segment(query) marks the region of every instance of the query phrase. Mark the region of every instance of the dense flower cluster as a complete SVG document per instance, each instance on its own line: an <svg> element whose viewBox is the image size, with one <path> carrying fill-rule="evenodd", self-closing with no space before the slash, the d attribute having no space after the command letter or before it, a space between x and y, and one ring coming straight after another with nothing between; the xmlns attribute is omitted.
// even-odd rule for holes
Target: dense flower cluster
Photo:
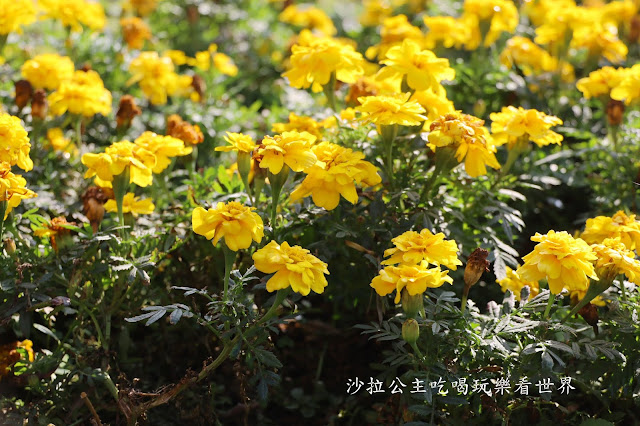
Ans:
<svg viewBox="0 0 640 426"><path fill-rule="evenodd" d="M38 0L38 4L44 12L45 17L55 19L61 21L62 25L69 28L73 31L80 32L83 25L94 31L100 31L106 26L106 19L104 10L102 6L99 2L84 0Z"/></svg>
<svg viewBox="0 0 640 426"><path fill-rule="evenodd" d="M36 19L36 9L33 0L0 0L0 35L6 35L13 32L21 32L21 27L33 23Z"/></svg>
<svg viewBox="0 0 640 426"><path fill-rule="evenodd" d="M24 78L29 81L34 88L42 88L50 90L54 90L58 89L62 82L73 78L75 68L73 62L69 57L59 55L54 53L38 55L27 61L21 66L21 73Z"/></svg>

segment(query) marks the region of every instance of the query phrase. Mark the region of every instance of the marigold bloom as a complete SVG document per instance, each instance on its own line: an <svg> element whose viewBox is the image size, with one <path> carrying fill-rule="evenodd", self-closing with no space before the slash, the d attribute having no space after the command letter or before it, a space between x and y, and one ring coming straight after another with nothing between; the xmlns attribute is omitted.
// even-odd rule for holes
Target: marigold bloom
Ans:
<svg viewBox="0 0 640 426"><path fill-rule="evenodd" d="M88 169L84 177L89 178L96 176L96 185L104 187L111 187L111 183L115 176L119 175L125 171L126 167L129 167L130 178L129 182L137 184L138 186L145 187L151 184L153 179L152 172L156 165L156 156L151 152L141 146L128 141L114 142L111 146L106 148L104 153L87 153L83 155L81 161Z"/></svg>
<svg viewBox="0 0 640 426"><path fill-rule="evenodd" d="M634 252L628 249L620 239L614 238L608 238L598 244L592 244L591 247L596 255L595 269L598 276L604 282L612 281L619 275L624 274L628 280L640 286L640 261L637 260Z"/></svg>
<svg viewBox="0 0 640 426"><path fill-rule="evenodd" d="M455 107L452 101L447 98L446 92L441 85L439 90L434 90L430 89L422 91L418 91L414 92L410 99L411 101L415 101L421 105L426 110L427 118L427 122L431 122L444 115L455 112Z"/></svg>
<svg viewBox="0 0 640 426"><path fill-rule="evenodd" d="M151 199L144 199L142 200L133 193L128 193L124 196L122 209L125 214L129 213L136 217L137 217L141 214L149 214L153 213L155 206ZM104 205L104 209L109 212L117 213L117 205L114 199L108 199Z"/></svg>
<svg viewBox="0 0 640 426"><path fill-rule="evenodd" d="M570 41L573 34L583 28L587 28L592 25L595 25L598 19L593 13L588 12L586 8L578 7L574 3L556 7L555 3L551 5L544 17L544 24L536 28L536 33L535 42L542 45L552 45L566 48L567 42Z"/></svg>
<svg viewBox="0 0 640 426"><path fill-rule="evenodd" d="M581 234L581 238L590 244L598 244L609 238L619 239L630 250L635 250L640 248L640 222L637 221L635 215L627 215L622 211L618 211L612 217L604 216L598 216L594 218L587 219L586 224L585 231Z"/></svg>
<svg viewBox="0 0 640 426"><path fill-rule="evenodd" d="M38 0L38 4L44 12L46 18L51 18L60 20L63 26L68 27L73 31L81 33L83 25L95 31L101 30L105 27L106 19L104 10L101 3L84 0Z"/></svg>
<svg viewBox="0 0 640 426"><path fill-rule="evenodd" d="M26 188L26 181L22 176L13 174L11 171L11 166L9 163L1 161L0 164L0 202L8 201L4 218L5 219L13 208L17 207L23 199L33 198L37 196L36 193Z"/></svg>
<svg viewBox="0 0 640 426"><path fill-rule="evenodd" d="M557 232L552 230L544 235L537 233L530 240L538 242L533 251L522 258L525 264L518 269L519 276L525 281L538 281L545 278L548 282L550 291L554 294L559 294L565 288L570 291L587 289L589 285L589 278L598 280L593 263L597 258L591 247L582 239L573 237L565 231Z"/></svg>
<svg viewBox="0 0 640 426"><path fill-rule="evenodd" d="M155 166L152 168L152 172L158 174L164 171L171 164L171 158L191 154L193 148L185 146L182 140L169 136L162 136L146 130L144 133L134 140L134 143L150 152L155 156L156 160Z"/></svg>
<svg viewBox="0 0 640 426"><path fill-rule="evenodd" d="M492 121L491 130L494 139L497 145L508 143L510 149L514 147L520 139L526 138L532 141L541 147L551 144L556 144L560 145L563 139L562 135L550 130L551 127L563 124L562 120L557 117L548 115L542 112L532 109L525 110L521 107L516 108L512 106L503 107L501 113L492 113L490 117Z"/></svg>
<svg viewBox="0 0 640 426"><path fill-rule="evenodd" d="M329 120L317 121L310 117L304 116L299 116L292 112L289 113L289 123L274 123L271 130L277 133L281 133L288 131L308 132L314 136L319 140L322 138L322 130L330 126Z"/></svg>
<svg viewBox="0 0 640 426"><path fill-rule="evenodd" d="M423 261L418 264L401 264L397 266L388 266L379 272L379 275L374 278L369 286L373 287L378 295L383 296L387 295L396 290L396 295L394 301L396 304L400 302L402 290L406 288L409 295L413 296L421 294L425 292L427 288L436 288L441 286L446 282L452 285L453 279L447 275L448 271L441 271L440 267L433 268L429 268L428 262Z"/></svg>
<svg viewBox="0 0 640 426"><path fill-rule="evenodd" d="M226 136L224 136L224 140L229 143L229 145L216 147L215 151L229 152L234 151L246 153L252 153L256 147L256 143L251 136L240 133L227 132Z"/></svg>
<svg viewBox="0 0 640 426"><path fill-rule="evenodd" d="M389 0L363 0L364 10L360 18L361 25L365 27L371 27L380 25L384 20L392 15L393 11L393 7Z"/></svg>
<svg viewBox="0 0 640 426"><path fill-rule="evenodd" d="M334 35L337 31L331 20L324 11L316 7L312 6L301 7L295 4L287 7L279 16L279 20L282 22L291 24L299 27L303 27L312 30L317 30L324 35L329 36Z"/></svg>
<svg viewBox="0 0 640 426"><path fill-rule="evenodd" d="M145 17L150 14L156 9L157 5L157 0L128 0L128 7L134 11L139 16Z"/></svg>
<svg viewBox="0 0 640 426"><path fill-rule="evenodd" d="M576 49L584 48L588 50L588 56L594 60L598 60L600 57L604 57L612 63L618 64L624 61L627 57L628 49L626 45L618 38L617 34L618 30L616 26L609 24L597 24L582 27L578 30L574 31L571 46Z"/></svg>
<svg viewBox="0 0 640 426"><path fill-rule="evenodd" d="M313 92L320 92L324 86L328 84L334 72L336 80L346 83L354 83L358 77L364 74L364 59L352 46L339 40L328 37L319 37L303 32L297 44L293 45L289 70L282 75L290 80L289 81L292 87L305 89L311 87Z"/></svg>
<svg viewBox="0 0 640 426"><path fill-rule="evenodd" d="M180 76L175 71L174 64L168 56L159 56L157 52L153 51L146 51L140 53L138 57L133 60L129 66L129 70L133 75L127 84L133 84L137 82L145 95L149 98L152 104L157 105L163 105L167 103L168 96L185 93L191 85L192 78L189 76Z"/></svg>
<svg viewBox="0 0 640 426"><path fill-rule="evenodd" d="M70 139L65 137L62 128L55 128L51 128L47 130L47 139L51 147L54 151L58 151L63 152L69 154L78 155L78 148Z"/></svg>
<svg viewBox="0 0 640 426"><path fill-rule="evenodd" d="M470 28L471 34L467 41L467 48L471 50L476 49L482 40L485 47L487 47L494 43L503 32L513 33L517 27L518 21L518 12L516 7L511 0L465 0L463 7L464 10L462 19ZM487 30L486 34L482 34L480 30L486 27Z"/></svg>
<svg viewBox="0 0 640 426"><path fill-rule="evenodd" d="M384 125L391 125L414 126L420 124L428 118L423 115L426 111L418 102L409 100L410 94L407 93L393 96L370 96L358 98L360 105L354 109L362 114L360 120L365 123L373 123L379 126Z"/></svg>
<svg viewBox="0 0 640 426"><path fill-rule="evenodd" d="M73 61L68 57L53 53L51 54L44 54L38 55L27 61L21 66L21 75L32 84L33 88L40 89L56 90L60 86L61 82L72 78L74 73L75 67Z"/></svg>
<svg viewBox="0 0 640 426"><path fill-rule="evenodd" d="M428 49L433 49L439 46L440 44L446 48L459 48L467 41L470 36L470 29L460 19L449 16L424 16L423 21L428 30L424 41L425 45Z"/></svg>
<svg viewBox="0 0 640 426"><path fill-rule="evenodd" d="M213 63L215 68L223 74L234 77L238 74L238 69L231 58L227 55L223 53L219 52L213 55Z"/></svg>
<svg viewBox="0 0 640 426"><path fill-rule="evenodd" d="M315 164L318 160L311 148L316 140L314 136L306 132L289 131L272 137L266 135L257 149L256 156L259 160L259 168L268 168L271 173L278 174L282 169L285 164L295 172L300 172L304 171Z"/></svg>
<svg viewBox="0 0 640 426"><path fill-rule="evenodd" d="M75 226L76 222L68 222L64 216L60 216L52 219L41 227L34 229L34 235L38 237L43 237L50 238L53 249L57 252L58 250L58 240L70 235L71 231L65 226L71 225Z"/></svg>
<svg viewBox="0 0 640 426"><path fill-rule="evenodd" d="M21 32L21 27L33 23L36 19L36 11L34 3L32 0L0 0L0 35L6 35L13 32Z"/></svg>
<svg viewBox="0 0 640 426"><path fill-rule="evenodd" d="M130 49L140 49L143 47L146 40L150 40L152 35L149 26L141 19L137 17L126 17L120 19L120 24L125 42Z"/></svg>
<svg viewBox="0 0 640 426"><path fill-rule="evenodd" d="M540 290L538 281L526 281L520 277L518 270L513 270L507 266L506 269L506 277L496 282L501 286L501 291L505 292L509 289L514 295L517 301L521 301L521 292L524 287L528 285L532 299L539 294Z"/></svg>
<svg viewBox="0 0 640 426"><path fill-rule="evenodd" d="M463 265L457 256L458 248L455 240L445 240L445 235L442 233L433 234L430 230L425 228L419 232L413 231L408 231L392 239L392 242L396 247L385 250L384 256L390 258L381 262L384 265L407 264L417 264L423 261L433 265L439 266L441 265L451 269L456 270L458 265Z"/></svg>
<svg viewBox="0 0 640 426"><path fill-rule="evenodd" d="M611 98L617 100L624 101L627 106L640 98L640 65L635 65L625 73L624 77L617 86L612 89L611 94Z"/></svg>
<svg viewBox="0 0 640 426"><path fill-rule="evenodd" d="M246 249L251 245L252 241L260 242L263 237L263 222L259 215L252 211L256 209L252 207L247 207L238 202L233 201L226 203L219 202L215 208L211 208L207 210L201 207L197 207L192 214L192 226L195 233L204 236L208 239L213 239L213 245L216 245L220 239L224 237L224 242L230 250L237 251L241 249Z"/></svg>
<svg viewBox="0 0 640 426"><path fill-rule="evenodd" d="M576 86L583 94L585 98L589 99L593 97L606 96L610 96L611 90L618 86L628 73L629 69L625 68L615 68L607 66L592 72L586 77L582 78L577 82Z"/></svg>
<svg viewBox="0 0 640 426"><path fill-rule="evenodd" d="M178 114L172 114L167 119L167 135L183 140L185 144L191 146L199 144L204 141L204 136L198 125L193 125L183 120Z"/></svg>
<svg viewBox="0 0 640 426"><path fill-rule="evenodd" d="M290 286L292 290L305 296L309 294L312 290L316 293L320 294L324 292L324 288L328 285L325 274L329 274L326 263L314 256L307 250L299 246L290 246L286 241L279 245L276 241L272 241L264 247L256 251L252 256L256 269L267 274L275 274L266 282L266 289L270 292L286 288Z"/></svg>
<svg viewBox="0 0 640 426"><path fill-rule="evenodd" d="M62 81L58 89L48 97L51 111L54 115L62 115L66 112L87 117L91 117L99 113L103 115L107 115L111 112L112 106L112 100L111 93L104 86L104 84L98 73L92 70L86 71L75 71L72 78L69 80Z"/></svg>
<svg viewBox="0 0 640 426"><path fill-rule="evenodd" d="M378 57L379 59L384 58L388 50L393 47L401 44L407 39L416 41L420 43L424 43L424 36L420 28L411 25L406 15L401 14L384 19L382 27L380 31L381 41L377 46L372 46L366 50L366 54L367 58L372 59Z"/></svg>
<svg viewBox="0 0 640 426"><path fill-rule="evenodd" d="M555 71L558 67L558 61L546 51L529 39L521 36L514 36L507 41L506 46L500 56L500 62L504 65L509 68L516 66L522 70L525 76L537 73Z"/></svg>
<svg viewBox="0 0 640 426"><path fill-rule="evenodd" d="M377 76L382 79L391 78L401 79L405 77L409 87L415 90L428 90L426 89L439 90L441 80L453 80L455 77L455 70L449 66L449 61L445 58L438 58L434 53L429 50L421 50L420 44L407 38L401 45L390 48L386 53L386 59L380 62L388 66L381 69Z"/></svg>
<svg viewBox="0 0 640 426"><path fill-rule="evenodd" d="M429 145L437 149L448 147L455 149L455 155L458 162L465 161L465 167L467 174L472 177L486 175L486 165L498 170L500 166L495 156L496 147L487 129L483 125L485 121L469 115L458 112L440 117L430 125L430 132L428 137Z"/></svg>
<svg viewBox="0 0 640 426"><path fill-rule="evenodd" d="M378 184L382 181L374 165L364 160L364 154L340 146L329 142L322 142L311 149L319 161L315 165L306 170L307 175L301 184L292 192L290 197L293 202L311 195L315 204L328 210L336 209L341 195L351 203L356 204L358 200L356 185L367 186L373 186Z"/></svg>
<svg viewBox="0 0 640 426"><path fill-rule="evenodd" d="M31 145L28 136L27 132L24 128L20 119L5 113L0 112L0 162L6 162L11 165L15 165L27 172L33 169L33 162L29 157Z"/></svg>
<svg viewBox="0 0 640 426"><path fill-rule="evenodd" d="M34 357L33 344L31 340L25 340L21 341L18 341L2 345L0 345L0 380L11 372L11 367L16 363L22 359L23 361L34 362ZM26 359L19 351L19 349L26 351Z"/></svg>

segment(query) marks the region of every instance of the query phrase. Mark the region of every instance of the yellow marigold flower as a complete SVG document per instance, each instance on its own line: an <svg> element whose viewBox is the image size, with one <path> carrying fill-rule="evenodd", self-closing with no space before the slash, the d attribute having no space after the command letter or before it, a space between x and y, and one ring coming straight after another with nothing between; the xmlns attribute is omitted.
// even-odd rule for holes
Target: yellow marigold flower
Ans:
<svg viewBox="0 0 640 426"><path fill-rule="evenodd" d="M128 0L128 8L133 10L138 16L144 17L152 13L156 9L157 5L157 0Z"/></svg>
<svg viewBox="0 0 640 426"><path fill-rule="evenodd" d="M632 0L621 0L611 2L604 5L599 8L602 17L602 21L606 23L613 24L617 27L623 27L631 22L634 16L638 14L638 8L640 7L640 3L635 2Z"/></svg>
<svg viewBox="0 0 640 426"><path fill-rule="evenodd" d="M611 98L617 100L624 101L627 106L640 98L640 65L635 65L625 73L624 77L617 86L612 89L611 94Z"/></svg>
<svg viewBox="0 0 640 426"><path fill-rule="evenodd" d="M511 0L465 0L463 7L464 10L462 19L466 24L470 26L471 34L467 41L467 48L472 50L476 49L482 40L485 47L487 47L494 43L503 32L513 33L517 27L518 21L518 12L516 7ZM483 28L487 28L486 34L481 33Z"/></svg>
<svg viewBox="0 0 640 426"><path fill-rule="evenodd" d="M615 68L606 66L602 68L594 71L586 77L582 78L577 82L576 87L583 93L584 97L588 99L594 97L605 96L609 96L612 90L620 84L630 70L626 68Z"/></svg>
<svg viewBox="0 0 640 426"><path fill-rule="evenodd" d="M408 231L392 239L392 243L396 246L385 251L384 256L389 258L381 263L385 265L404 264L417 264L423 261L437 266L441 265L451 269L456 270L458 265L463 265L457 256L458 248L455 240L445 240L445 235L442 233L433 234L430 230L425 228L419 232L413 231Z"/></svg>
<svg viewBox="0 0 640 426"><path fill-rule="evenodd" d="M318 160L311 148L316 140L314 136L306 132L289 131L272 137L266 135L257 149L257 154L260 168L268 168L271 173L278 174L282 169L285 164L292 170L296 172L302 172L315 164Z"/></svg>
<svg viewBox="0 0 640 426"><path fill-rule="evenodd" d="M550 7L545 17L544 24L536 28L536 33L535 42L542 45L557 45L564 46L571 38L574 32L583 28L587 28L592 25L595 25L599 17L594 16L594 14L587 11L586 8L578 7L574 4L561 7L554 6Z"/></svg>
<svg viewBox="0 0 640 426"><path fill-rule="evenodd" d="M37 89L41 89L56 90L60 86L61 82L72 78L74 73L75 68L74 64L70 58L53 53L54 54L44 54L38 55L24 63L21 68L21 75L30 82L33 87Z"/></svg>
<svg viewBox="0 0 640 426"><path fill-rule="evenodd" d="M169 57L174 65L179 66L186 64L187 64L188 60L188 58L185 52L178 50L167 50L163 52L162 56L165 57Z"/></svg>
<svg viewBox="0 0 640 426"><path fill-rule="evenodd" d="M312 150L318 160L315 165L306 170L307 175L303 181L291 194L291 200L296 201L311 195L315 204L328 210L336 209L341 195L351 203L356 204L358 200L356 185L367 186L375 186L381 182L381 178L377 173L377 168L372 164L364 160L364 153L356 152L329 142L321 142L320 144L313 146Z"/></svg>
<svg viewBox="0 0 640 426"><path fill-rule="evenodd" d="M386 52L386 58L380 62L388 66L381 69L378 75L381 79L392 78L402 79L405 76L409 87L415 90L428 90L426 89L439 90L441 80L453 80L455 77L455 70L449 66L449 61L445 58L438 58L434 53L429 50L421 50L420 44L407 38L401 45L392 47Z"/></svg>
<svg viewBox="0 0 640 426"><path fill-rule="evenodd" d="M424 42L426 48L433 49L441 45L446 48L459 48L468 41L471 34L469 27L464 24L460 19L448 16L424 16L423 21L428 29Z"/></svg>
<svg viewBox="0 0 640 426"><path fill-rule="evenodd" d="M574 0L525 0L522 8L523 14L528 16L534 27L540 27L545 23L549 13L553 9L558 9L575 8L576 4Z"/></svg>
<svg viewBox="0 0 640 426"><path fill-rule="evenodd" d="M430 127L431 132L428 137L429 145L433 150L448 147L455 150L455 155L458 162L465 161L465 170L472 178L487 174L486 165L498 170L500 166L495 156L496 147L487 129L483 126L484 121L479 118L456 112L441 117L433 122Z"/></svg>
<svg viewBox="0 0 640 426"><path fill-rule="evenodd" d="M140 52L139 56L132 61L129 67L129 71L133 74L132 78L127 82L127 86L137 82L145 95L149 98L152 104L157 105L163 105L167 103L168 96L178 95L181 92L185 93L191 84L191 76L179 76L175 71L174 65L168 56L159 56L157 52L153 51Z"/></svg>
<svg viewBox="0 0 640 426"><path fill-rule="evenodd" d="M213 55L213 63L215 68L223 74L233 77L237 75L238 69L231 58L223 53L217 53Z"/></svg>
<svg viewBox="0 0 640 426"><path fill-rule="evenodd" d="M512 106L503 107L501 113L491 113L490 117L492 121L491 130L494 139L497 145L508 143L510 150L521 140L525 138L532 141L541 147L551 144L556 144L560 145L563 139L562 135L550 130L551 127L563 124L562 120L557 117L548 115L542 112L532 109L525 110L521 107L516 108Z"/></svg>
<svg viewBox="0 0 640 426"><path fill-rule="evenodd" d="M635 215L627 215L622 211L618 211L611 217L603 216L587 219L586 224L585 231L581 234L581 238L590 244L598 244L609 238L619 239L630 250L637 250L640 246L640 222L636 221Z"/></svg>
<svg viewBox="0 0 640 426"><path fill-rule="evenodd" d="M501 290L505 293L509 289L514 295L517 301L521 301L521 292L524 287L528 285L532 299L539 294L540 290L538 281L527 281L522 279L517 270L513 270L507 266L506 269L506 276L502 280L498 280L497 283L501 286Z"/></svg>
<svg viewBox="0 0 640 426"><path fill-rule="evenodd" d="M146 187L152 183L152 171L156 165L156 156L151 152L141 146L128 141L114 142L111 146L106 148L104 153L87 153L83 155L81 161L88 169L84 177L89 178L96 176L96 185L103 187L110 187L114 177L121 174L129 166L130 182L142 187Z"/></svg>
<svg viewBox="0 0 640 426"><path fill-rule="evenodd" d="M68 27L73 31L81 33L83 25L95 31L102 30L106 24L106 19L104 9L100 3L84 0L38 0L38 4L44 12L46 18L51 18L60 20L63 26Z"/></svg>
<svg viewBox="0 0 640 426"><path fill-rule="evenodd" d="M225 132L228 134L223 138L231 145L216 147L214 151L218 151L229 152L234 151L246 153L251 153L257 147L256 143L251 136L246 135L242 133Z"/></svg>
<svg viewBox="0 0 640 426"><path fill-rule="evenodd" d="M519 277L527 281L538 281L545 278L548 282L550 291L554 294L559 294L565 288L570 291L587 289L589 285L589 278L598 280L593 263L597 258L591 247L582 239L573 237L565 231L557 232L551 230L545 236L537 233L530 239L538 243L532 252L523 257L524 263L518 270Z"/></svg>
<svg viewBox="0 0 640 426"><path fill-rule="evenodd" d="M357 98L361 105L358 106L354 109L361 114L360 120L365 123L373 123L378 126L385 125L392 125L396 124L404 126L414 126L420 124L428 118L423 115L426 111L418 102L409 100L410 94L406 93L394 96L370 96Z"/></svg>
<svg viewBox="0 0 640 426"><path fill-rule="evenodd" d="M170 165L172 157L182 156L190 154L194 150L190 147L185 147L184 141L171 136L161 136L149 131L145 131L138 138L134 140L134 143L150 152L155 156L156 160L155 166L152 168L152 172L157 174L162 172Z"/></svg>
<svg viewBox="0 0 640 426"><path fill-rule="evenodd" d="M70 139L64 137L63 129L55 127L47 130L47 139L51 146L54 151L58 151L74 155L78 155L78 149L74 143Z"/></svg>
<svg viewBox="0 0 640 426"><path fill-rule="evenodd" d="M141 214L149 214L153 213L155 206L150 198L141 200L133 193L127 193L123 199L123 213L129 213L136 217L137 217ZM114 199L109 199L104 205L105 210L109 212L117 213L117 205Z"/></svg>
<svg viewBox="0 0 640 426"><path fill-rule="evenodd" d="M314 136L319 140L322 138L322 130L325 128L330 127L328 121L326 120L319 122L310 117L304 116L299 116L292 112L289 115L289 123L274 123L271 130L277 133L281 133L288 131L308 132Z"/></svg>
<svg viewBox="0 0 640 426"><path fill-rule="evenodd" d="M62 81L57 90L50 95L48 99L51 111L55 115L62 115L66 112L87 117L91 117L99 113L103 115L107 115L111 112L112 106L112 97L110 92L104 86L104 84L98 73L92 70L84 71L79 70L74 72L73 77L69 80Z"/></svg>
<svg viewBox="0 0 640 426"><path fill-rule="evenodd" d="M380 59L385 57L388 50L393 47L401 44L408 39L416 41L420 43L424 43L424 36L420 28L411 25L406 15L402 14L384 19L380 33L381 37L381 41L377 46L373 46L366 50L366 54L367 58L372 59L376 57Z"/></svg>
<svg viewBox="0 0 640 426"><path fill-rule="evenodd" d="M356 116L356 112L354 108L349 107L341 111L339 115L341 120L347 121L351 121L355 120Z"/></svg>
<svg viewBox="0 0 640 426"><path fill-rule="evenodd" d="M194 66L199 69L203 71L208 71L211 66L211 55L209 51L196 52L195 58L187 58L187 62L190 66Z"/></svg>
<svg viewBox="0 0 640 426"><path fill-rule="evenodd" d="M617 238L608 238L597 244L590 245L597 257L595 268L597 274L600 279L605 282L613 281L619 275L624 274L628 280L640 286L640 261L637 260L634 252L627 248L623 242Z"/></svg>
<svg viewBox="0 0 640 426"><path fill-rule="evenodd" d="M402 290L406 288L408 293L412 296L419 295L425 292L427 288L436 288L441 286L445 283L453 284L452 278L448 276L448 271L441 271L440 267L429 268L428 262L424 261L417 264L401 264L397 266L388 266L380 271L378 276L373 279L370 286L375 289L376 293L381 296L385 296L396 290L396 295L394 301L396 304L400 302Z"/></svg>
<svg viewBox="0 0 640 426"><path fill-rule="evenodd" d="M22 176L13 174L11 171L11 165L6 162L0 162L0 202L8 201L5 213L5 219L13 208L17 207L23 199L33 198L37 196L36 193L26 188L26 181Z"/></svg>
<svg viewBox="0 0 640 426"><path fill-rule="evenodd" d="M146 40L150 40L152 35L149 26L141 19L137 17L120 18L120 24L125 42L130 49L140 49L143 47Z"/></svg>
<svg viewBox="0 0 640 426"><path fill-rule="evenodd" d="M20 360L32 362L34 361L34 357L33 344L31 340L23 340L22 342L18 341L2 345L0 345L0 381L5 376L10 374L12 366ZM27 352L26 360L18 349L22 349Z"/></svg>
<svg viewBox="0 0 640 426"><path fill-rule="evenodd" d="M266 290L271 292L291 286L292 290L305 296L309 294L312 289L315 293L322 294L327 284L325 274L329 274L326 263L314 256L307 250L299 246L290 246L286 241L279 245L276 241L272 241L264 247L256 251L252 256L256 269L267 274L275 274L266 282Z"/></svg>
<svg viewBox="0 0 640 426"><path fill-rule="evenodd" d="M318 37L308 34L303 37L302 33L298 43L292 46L289 70L282 75L288 79L292 87L305 89L311 87L313 92L322 92L322 87L328 84L334 72L336 80L346 83L354 83L358 77L364 74L364 59L352 46L339 40L328 37Z"/></svg>
<svg viewBox="0 0 640 426"><path fill-rule="evenodd" d="M312 30L317 30L324 35L329 36L334 35L337 31L330 18L319 8L312 6L299 6L294 4L287 7L279 16L279 20L282 22L305 28Z"/></svg>
<svg viewBox="0 0 640 426"><path fill-rule="evenodd" d="M546 51L529 39L521 36L514 36L507 41L506 46L500 56L500 62L504 65L509 68L516 66L521 69L526 76L536 73L555 71L558 66L558 61Z"/></svg>
<svg viewBox="0 0 640 426"><path fill-rule="evenodd" d="M29 157L31 145L28 136L27 132L24 128L20 119L5 113L0 112L0 162L6 162L11 165L15 165L27 172L33 169L33 162Z"/></svg>
<svg viewBox="0 0 640 426"><path fill-rule="evenodd" d="M611 24L605 25L592 25L583 27L573 33L571 47L578 49L584 48L588 50L588 56L597 61L600 57L604 57L612 63L617 64L621 63L626 59L628 50L627 46L617 37L617 27Z"/></svg>
<svg viewBox="0 0 640 426"><path fill-rule="evenodd" d="M36 19L36 11L34 3L32 0L0 0L0 35L6 35L13 32L21 32L21 27L33 23Z"/></svg>
<svg viewBox="0 0 640 426"><path fill-rule="evenodd" d="M363 0L364 10L360 18L361 25L365 27L371 27L380 25L384 20L392 15L393 11L393 7L389 0Z"/></svg>
<svg viewBox="0 0 640 426"><path fill-rule="evenodd" d="M447 98L446 92L442 86L437 90L430 89L422 91L417 91L411 96L410 100L418 102L426 111L428 122L433 121L444 115L455 112L454 103Z"/></svg>
<svg viewBox="0 0 640 426"><path fill-rule="evenodd" d="M256 209L252 207L247 207L238 202L233 201L226 203L218 202L216 208L211 208L207 210L201 207L197 207L192 214L192 226L195 233L204 236L209 240L213 238L213 245L217 245L220 239L224 237L224 242L230 250L237 251L242 249L246 249L251 245L252 240L258 243L263 239L263 222L259 215L252 211Z"/></svg>

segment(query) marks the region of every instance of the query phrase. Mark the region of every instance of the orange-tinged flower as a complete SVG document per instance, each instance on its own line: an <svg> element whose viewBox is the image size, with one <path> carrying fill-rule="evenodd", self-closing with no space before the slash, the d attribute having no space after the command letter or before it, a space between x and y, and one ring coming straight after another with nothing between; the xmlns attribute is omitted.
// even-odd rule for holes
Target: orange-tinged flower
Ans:
<svg viewBox="0 0 640 426"><path fill-rule="evenodd" d="M208 239L213 239L213 245L217 244L221 238L224 238L224 242L230 250L237 251L242 249L246 249L251 245L252 241L261 242L264 230L263 222L259 215L252 211L256 209L252 207L247 207L238 202L233 201L226 203L218 202L215 208L211 208L207 210L201 207L197 207L192 214L192 226L195 233L204 236Z"/></svg>
<svg viewBox="0 0 640 426"><path fill-rule="evenodd" d="M199 144L204 141L204 136L198 125L193 125L183 120L178 114L172 114L167 119L167 135L180 139L186 143L184 144L191 146Z"/></svg>
<svg viewBox="0 0 640 426"><path fill-rule="evenodd" d="M436 288L442 286L445 282L452 285L453 279L447 275L447 271L441 271L440 267L429 268L428 262L424 261L418 264L401 264L397 266L388 266L379 272L379 275L372 280L370 286L373 287L378 295L383 296L391 293L396 289L396 295L394 301L396 304L400 302L402 290L406 288L410 296L418 295L425 292L427 288Z"/></svg>
<svg viewBox="0 0 640 426"><path fill-rule="evenodd" d="M305 296L312 291L319 294L324 293L324 288L328 285L325 274L329 274L326 263L314 256L307 250L299 246L290 246L286 241L279 245L276 241L272 241L264 247L256 251L252 256L256 269L267 274L274 274L267 282L266 287L269 292L291 287L293 291Z"/></svg>
<svg viewBox="0 0 640 426"><path fill-rule="evenodd" d="M382 262L383 265L408 264L417 264L423 261L433 265L439 266L441 265L456 270L458 265L462 264L457 256L458 248L455 240L445 240L445 235L442 233L433 234L430 230L425 228L419 232L413 231L408 231L392 239L392 242L396 247L385 250L384 256L390 258Z"/></svg>
<svg viewBox="0 0 640 426"><path fill-rule="evenodd" d="M149 26L141 19L137 17L126 17L120 19L120 24L125 42L130 49L140 49L143 47L146 40L150 40L152 35Z"/></svg>
<svg viewBox="0 0 640 426"><path fill-rule="evenodd" d="M300 172L304 171L315 164L318 160L311 148L316 140L314 136L306 132L289 131L272 137L266 135L261 143L257 148L256 155L259 160L259 168L268 168L271 173L277 174L281 171L285 164L292 170L296 172Z"/></svg>
<svg viewBox="0 0 640 426"><path fill-rule="evenodd" d="M565 231L557 232L553 230L544 235L537 233L530 240L538 242L531 253L523 257L524 265L518 269L518 273L521 278L528 281L538 281L542 279L546 279L553 294L559 294L564 288L570 291L579 290L586 290L589 285L589 278L599 280L592 262L598 259L591 247L582 239L573 237Z"/></svg>
<svg viewBox="0 0 640 426"><path fill-rule="evenodd" d="M34 362L34 357L33 344L31 340L25 340L21 341L18 341L2 345L0 345L0 381L5 376L9 375L11 371L11 367L17 362L21 360L30 362ZM20 350L26 351L26 359L23 354Z"/></svg>

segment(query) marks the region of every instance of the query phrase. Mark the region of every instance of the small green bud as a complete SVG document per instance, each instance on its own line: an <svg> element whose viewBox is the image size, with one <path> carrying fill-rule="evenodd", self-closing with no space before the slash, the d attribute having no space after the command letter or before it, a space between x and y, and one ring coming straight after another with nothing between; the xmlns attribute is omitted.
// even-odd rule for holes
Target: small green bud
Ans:
<svg viewBox="0 0 640 426"><path fill-rule="evenodd" d="M419 312L423 309L423 293L411 296L406 289L406 288L402 290L401 297L402 306L404 311L407 318L415 318Z"/></svg>
<svg viewBox="0 0 640 426"><path fill-rule="evenodd" d="M413 318L409 318L403 323L402 330L402 336L405 341L412 345L416 342L419 336L419 325L417 321Z"/></svg>

